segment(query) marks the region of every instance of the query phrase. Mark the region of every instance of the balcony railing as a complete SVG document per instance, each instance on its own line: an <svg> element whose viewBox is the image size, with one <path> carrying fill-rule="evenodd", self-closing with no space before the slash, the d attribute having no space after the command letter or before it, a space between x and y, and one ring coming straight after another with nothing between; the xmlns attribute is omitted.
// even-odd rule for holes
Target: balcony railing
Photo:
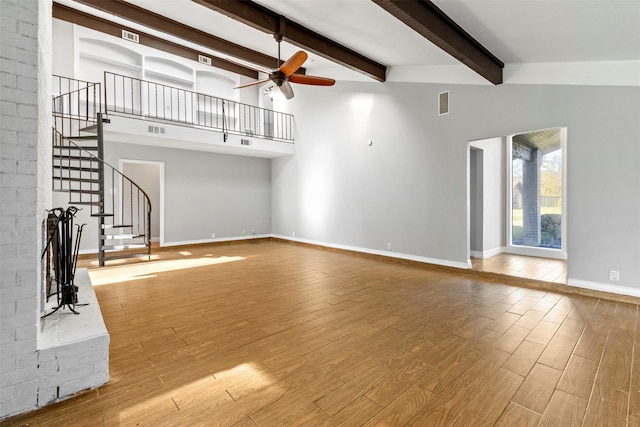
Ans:
<svg viewBox="0 0 640 427"><path fill-rule="evenodd" d="M290 142L294 139L292 115L187 90L117 74L104 72L106 113L121 113L186 125L217 130L222 132L260 137Z"/></svg>
<svg viewBox="0 0 640 427"><path fill-rule="evenodd" d="M57 75L52 75L52 82L53 102L52 109L54 117L61 118L87 120L95 122L97 114L101 111L102 102L100 84L91 82L74 79ZM67 135L76 136L78 134L69 134L67 130Z"/></svg>

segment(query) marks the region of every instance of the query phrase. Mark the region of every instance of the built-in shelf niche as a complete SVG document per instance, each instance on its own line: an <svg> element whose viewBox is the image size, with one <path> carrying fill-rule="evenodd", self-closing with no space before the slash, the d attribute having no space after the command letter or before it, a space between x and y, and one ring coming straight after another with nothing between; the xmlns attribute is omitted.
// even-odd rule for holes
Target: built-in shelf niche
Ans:
<svg viewBox="0 0 640 427"><path fill-rule="evenodd" d="M144 58L144 79L158 83L164 84L181 88L187 90L194 90L194 69L168 59L148 56Z"/></svg>
<svg viewBox="0 0 640 427"><path fill-rule="evenodd" d="M96 82L103 82L103 71L108 71L118 74L126 75L131 77L140 78L142 73L142 68L143 56L136 52L125 47L106 41L88 38L80 38L79 41L80 79Z"/></svg>

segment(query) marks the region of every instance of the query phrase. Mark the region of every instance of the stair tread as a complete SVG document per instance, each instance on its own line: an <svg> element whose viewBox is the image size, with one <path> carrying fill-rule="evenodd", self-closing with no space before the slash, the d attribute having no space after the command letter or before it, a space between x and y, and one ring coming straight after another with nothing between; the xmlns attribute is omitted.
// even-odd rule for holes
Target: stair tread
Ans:
<svg viewBox="0 0 640 427"><path fill-rule="evenodd" d="M87 156L79 156L57 155L53 154L53 160L70 160L83 161L81 160L88 161L97 161L97 157Z"/></svg>
<svg viewBox="0 0 640 427"><path fill-rule="evenodd" d="M87 178L73 177L58 177L54 176L53 179L58 179L68 181L79 182L83 183L98 184L100 183L100 180Z"/></svg>
<svg viewBox="0 0 640 427"><path fill-rule="evenodd" d="M104 240L118 240L133 239L143 237L146 235L142 234L115 234L111 235L107 234L102 234L104 235L100 235L100 238Z"/></svg>
<svg viewBox="0 0 640 427"><path fill-rule="evenodd" d="M65 191L71 193L77 194L96 195L100 195L101 193L101 191L97 190L91 190L71 189L66 189L62 191Z"/></svg>
<svg viewBox="0 0 640 427"><path fill-rule="evenodd" d="M130 224L119 225L121 224L105 224L101 227L104 229L124 228L129 228L134 226Z"/></svg>
<svg viewBox="0 0 640 427"><path fill-rule="evenodd" d="M122 245L104 245L103 247L104 251L116 251L128 249L146 248L148 246L145 244L124 244Z"/></svg>
<svg viewBox="0 0 640 427"><path fill-rule="evenodd" d="M97 139L97 135L84 135L80 136L71 136L65 137L65 139L72 140L89 140L93 139L93 140Z"/></svg>
<svg viewBox="0 0 640 427"><path fill-rule="evenodd" d="M99 168L81 167L75 166L57 165L53 165L54 168L70 170L76 171L80 171L96 173L100 172ZM65 179L65 177L58 177L54 176L53 178L60 179Z"/></svg>
<svg viewBox="0 0 640 427"><path fill-rule="evenodd" d="M92 217L113 217L114 215L113 213L109 213L99 212L97 213L91 214Z"/></svg>
<svg viewBox="0 0 640 427"><path fill-rule="evenodd" d="M91 205L100 206L104 203L97 201L93 202L83 201L70 201L69 204L76 205Z"/></svg>
<svg viewBox="0 0 640 427"><path fill-rule="evenodd" d="M89 150L94 151L98 150L99 147L95 146L65 146L55 145L54 144L53 149L68 150ZM54 156L56 156L55 153Z"/></svg>

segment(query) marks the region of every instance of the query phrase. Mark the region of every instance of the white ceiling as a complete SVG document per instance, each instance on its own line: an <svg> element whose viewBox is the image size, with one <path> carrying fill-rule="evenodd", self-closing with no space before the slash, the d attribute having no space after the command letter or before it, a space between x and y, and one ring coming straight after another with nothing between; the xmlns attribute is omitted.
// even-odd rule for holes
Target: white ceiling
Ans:
<svg viewBox="0 0 640 427"><path fill-rule="evenodd" d="M532 63L572 63L602 61L640 61L640 0L434 0L435 4L509 67ZM407 75L406 70L414 69L422 73L431 69L447 70L459 66L458 62L396 19L370 0L256 0L262 5L389 67L390 76L394 69L406 71L395 76ZM277 46L271 35L263 33L188 0L127 0L131 3L233 42L273 56L277 55ZM312 55L305 64L308 74L318 74L345 80L366 78L318 56ZM299 49L284 41L282 45L283 59Z"/></svg>

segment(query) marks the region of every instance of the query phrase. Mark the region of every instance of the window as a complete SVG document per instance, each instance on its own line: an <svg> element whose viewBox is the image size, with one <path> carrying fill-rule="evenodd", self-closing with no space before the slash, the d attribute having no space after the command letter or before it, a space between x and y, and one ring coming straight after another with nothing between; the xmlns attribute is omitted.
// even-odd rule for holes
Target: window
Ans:
<svg viewBox="0 0 640 427"><path fill-rule="evenodd" d="M541 131L525 133L512 136L509 146L510 180L509 188L510 196L508 236L508 247L510 252L531 255L565 258L564 244L565 216L564 162L565 128L555 128Z"/></svg>

